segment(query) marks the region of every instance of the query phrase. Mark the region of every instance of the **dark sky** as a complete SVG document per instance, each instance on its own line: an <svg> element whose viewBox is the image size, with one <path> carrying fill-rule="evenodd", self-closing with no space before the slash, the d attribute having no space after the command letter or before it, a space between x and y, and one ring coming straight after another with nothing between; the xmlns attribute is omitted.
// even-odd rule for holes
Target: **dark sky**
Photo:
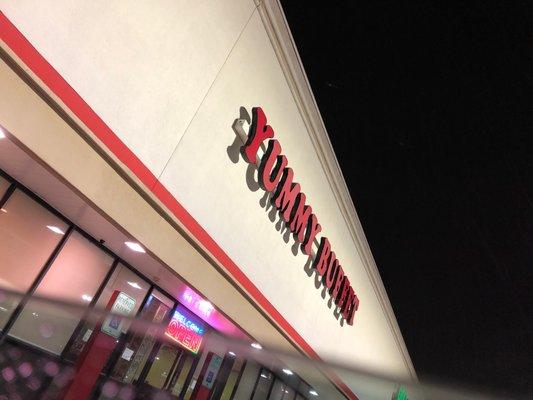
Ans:
<svg viewBox="0 0 533 400"><path fill-rule="evenodd" d="M281 1L329 134L419 377L464 383L504 393L533 393L532 287L533 251L533 89L533 1L488 3L481 1L465 1L453 6L447 1L416 1L404 2L375 0L366 2L315 2Z"/></svg>

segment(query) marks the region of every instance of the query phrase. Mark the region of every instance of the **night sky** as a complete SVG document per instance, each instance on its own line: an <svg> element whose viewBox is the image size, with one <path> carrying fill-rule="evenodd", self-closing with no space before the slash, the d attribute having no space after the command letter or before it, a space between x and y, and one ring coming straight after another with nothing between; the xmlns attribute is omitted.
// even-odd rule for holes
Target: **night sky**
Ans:
<svg viewBox="0 0 533 400"><path fill-rule="evenodd" d="M533 266L533 164L533 1L488 3L481 1L465 1L453 6L448 2L412 1L375 1L342 3L282 1L286 16L346 180L419 378L466 384L498 393L533 394L532 272Z"/></svg>

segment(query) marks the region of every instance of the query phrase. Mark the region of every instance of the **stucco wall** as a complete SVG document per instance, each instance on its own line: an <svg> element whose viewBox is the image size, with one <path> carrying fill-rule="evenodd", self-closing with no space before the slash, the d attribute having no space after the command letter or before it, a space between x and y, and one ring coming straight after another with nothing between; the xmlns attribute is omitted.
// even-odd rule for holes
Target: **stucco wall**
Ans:
<svg viewBox="0 0 533 400"><path fill-rule="evenodd" d="M1 0L1 9L26 37L205 229L321 357L339 359L374 370L409 378L408 360L403 356L344 218L258 11L252 0L210 1L99 1L85 2L61 0L8 1ZM287 243L277 229L279 217L266 211L262 201L265 192L255 186L253 176L247 175L248 164L238 155L236 136L231 126L243 107L250 110L252 106L262 106L299 182L331 243L361 302L353 326L341 326L314 281L303 269L308 257L299 252L294 256L292 236Z"/></svg>

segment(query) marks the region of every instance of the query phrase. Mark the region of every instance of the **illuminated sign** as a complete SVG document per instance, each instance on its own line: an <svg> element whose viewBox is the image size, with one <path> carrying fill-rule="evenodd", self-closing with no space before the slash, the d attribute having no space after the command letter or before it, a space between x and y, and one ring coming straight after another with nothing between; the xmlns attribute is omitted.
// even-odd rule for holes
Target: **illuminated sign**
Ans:
<svg viewBox="0 0 533 400"><path fill-rule="evenodd" d="M185 310L176 310L165 332L165 335L182 346L194 353L198 352L202 342L205 329L200 323L194 320L189 316L187 316Z"/></svg>
<svg viewBox="0 0 533 400"><path fill-rule="evenodd" d="M209 318L215 310L213 306L208 300L202 299L199 295L192 291L188 289L186 289L181 296L181 299L190 306L189 309L193 309L197 311L197 314L200 314L206 318Z"/></svg>
<svg viewBox="0 0 533 400"><path fill-rule="evenodd" d="M294 171L288 165L287 157L282 154L282 148L280 142L274 138L275 133L272 127L267 124L267 119L261 107L253 107L252 112L252 121L246 142L242 148L242 153L245 160L250 163L258 166L258 181L263 190L272 193L271 202L278 210L281 216L301 246L304 254L311 256L313 243L322 229L310 205L306 204L306 196L301 190L300 184L294 181ZM322 235L318 250L313 262L313 267L321 278L329 293L344 318L349 325L353 325L354 315L359 306L359 300L331 246L328 238ZM257 158L260 147L268 139L266 150L258 162Z"/></svg>

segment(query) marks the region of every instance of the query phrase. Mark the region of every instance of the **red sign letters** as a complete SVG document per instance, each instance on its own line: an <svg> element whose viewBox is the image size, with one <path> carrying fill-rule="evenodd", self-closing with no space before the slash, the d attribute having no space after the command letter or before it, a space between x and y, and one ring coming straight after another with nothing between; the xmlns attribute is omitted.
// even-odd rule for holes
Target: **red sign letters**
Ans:
<svg viewBox="0 0 533 400"><path fill-rule="evenodd" d="M246 161L253 164L257 164L257 154L262 143L268 139L267 150L261 158L258 166L259 184L264 190L273 194L271 200L274 205L279 211L281 216L302 246L302 251L307 255L311 255L311 251L314 240L321 231L321 227L310 205L306 205L306 196L301 190L300 184L294 182L294 172L288 165L288 160L282 153L281 145L278 140L274 138L274 131L271 126L267 125L267 119L262 109L255 106L252 110L252 122L246 143L243 147L243 155ZM321 277L336 305L349 325L353 325L354 315L359 306L359 301L338 259L333 251L327 237L322 237L318 250L313 262L313 267Z"/></svg>

